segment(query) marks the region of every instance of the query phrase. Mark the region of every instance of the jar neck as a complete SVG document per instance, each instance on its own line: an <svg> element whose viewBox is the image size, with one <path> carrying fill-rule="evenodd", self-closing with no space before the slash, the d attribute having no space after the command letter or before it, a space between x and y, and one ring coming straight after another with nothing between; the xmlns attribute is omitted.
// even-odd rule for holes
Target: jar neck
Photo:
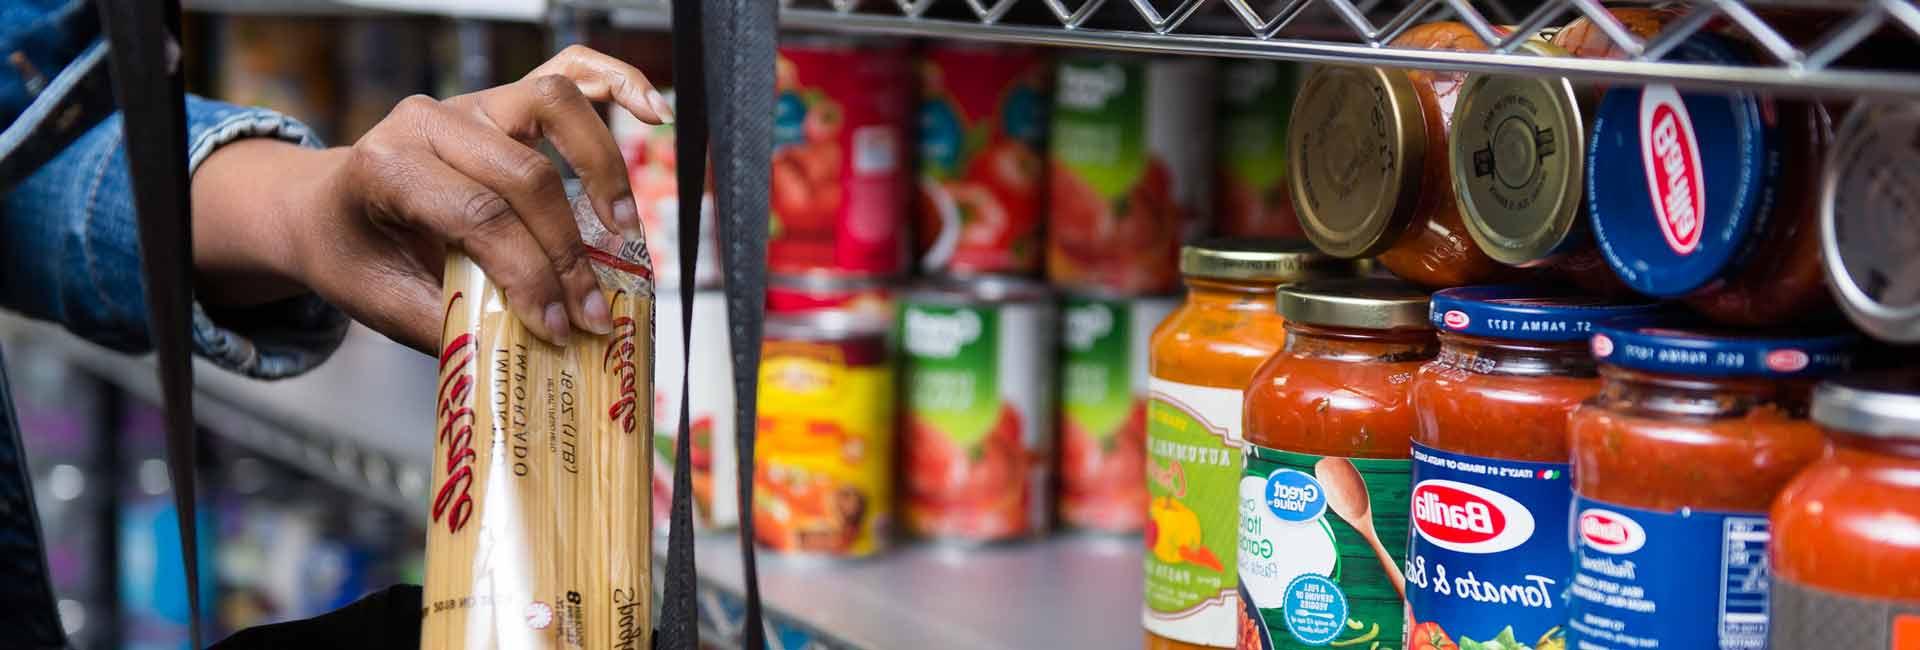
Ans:
<svg viewBox="0 0 1920 650"><path fill-rule="evenodd" d="M1717 418L1743 416L1755 408L1766 406L1778 408L1797 418L1805 418L1813 382L1808 380L1789 380L1748 377L1702 377L1655 373L1602 364L1599 371L1604 380L1597 401L1614 408L1662 415Z"/></svg>
<svg viewBox="0 0 1920 650"><path fill-rule="evenodd" d="M1876 455L1896 456L1909 460L1920 461L1920 437L1894 438L1887 438L1834 430L1828 430L1830 439L1839 447Z"/></svg>
<svg viewBox="0 0 1920 650"><path fill-rule="evenodd" d="M1480 374L1527 376L1564 376L1590 378L1597 375L1597 367L1586 341L1549 342L1504 340L1441 332L1439 336L1440 348L1436 363L1454 369Z"/></svg>
<svg viewBox="0 0 1920 650"><path fill-rule="evenodd" d="M1239 310L1260 310L1271 312L1275 309L1277 283L1267 282L1239 281L1222 280L1189 276L1183 281L1189 290L1186 298L1187 304Z"/></svg>
<svg viewBox="0 0 1920 650"><path fill-rule="evenodd" d="M1352 362L1404 362L1425 361L1434 357L1440 347L1432 330L1374 330L1320 326L1288 321L1285 325L1287 335L1283 351L1294 356Z"/></svg>

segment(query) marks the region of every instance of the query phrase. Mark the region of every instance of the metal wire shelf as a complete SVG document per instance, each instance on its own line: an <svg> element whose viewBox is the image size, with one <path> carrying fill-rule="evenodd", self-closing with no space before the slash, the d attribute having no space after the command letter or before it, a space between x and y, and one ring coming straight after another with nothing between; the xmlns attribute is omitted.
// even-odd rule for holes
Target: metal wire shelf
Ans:
<svg viewBox="0 0 1920 650"><path fill-rule="evenodd" d="M1158 53L1561 76L1587 80L1762 90L1806 95L1920 97L1920 7L1912 0L1698 0L1686 6L1686 13L1649 40L1637 38L1597 0L783 0L781 19L783 27L848 33L943 38ZM1613 60L1530 56L1515 50L1523 41L1583 15L1631 59ZM1668 57L1681 42L1709 28L1752 42L1762 61L1740 66L1678 62ZM1484 53L1390 48L1387 44L1413 24L1454 19L1467 24L1490 49ZM608 11L641 22L665 23L668 4L665 0L559 0L563 10Z"/></svg>

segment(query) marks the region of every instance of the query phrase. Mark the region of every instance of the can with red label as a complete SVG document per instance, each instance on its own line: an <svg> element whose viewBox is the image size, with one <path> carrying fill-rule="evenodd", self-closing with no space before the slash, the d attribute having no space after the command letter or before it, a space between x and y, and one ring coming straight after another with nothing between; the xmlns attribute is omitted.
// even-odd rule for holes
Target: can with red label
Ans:
<svg viewBox="0 0 1920 650"><path fill-rule="evenodd" d="M848 313L871 322L891 322L894 312L893 287L885 279L839 276L820 273L771 276L768 283L766 308L769 314L798 314L823 311Z"/></svg>
<svg viewBox="0 0 1920 650"><path fill-rule="evenodd" d="M777 58L771 202L771 229L768 254L769 269L777 273L826 272L850 275L891 276L906 270L905 224L912 75L908 50L899 43L824 37L807 37L783 41Z"/></svg>
<svg viewBox="0 0 1920 650"><path fill-rule="evenodd" d="M1212 60L1193 58L1149 58L1117 55L1075 54L1059 61L1050 138L1047 276L1055 285L1137 295L1169 292L1179 288L1177 257L1180 245L1209 231L1213 157L1214 67Z"/></svg>
<svg viewBox="0 0 1920 650"><path fill-rule="evenodd" d="M1042 256L1040 237L1044 187L1043 158L1051 73L1044 55L1038 49L955 43L929 46L920 64L918 230L917 250L922 270L933 273L1030 275L1039 272Z"/></svg>

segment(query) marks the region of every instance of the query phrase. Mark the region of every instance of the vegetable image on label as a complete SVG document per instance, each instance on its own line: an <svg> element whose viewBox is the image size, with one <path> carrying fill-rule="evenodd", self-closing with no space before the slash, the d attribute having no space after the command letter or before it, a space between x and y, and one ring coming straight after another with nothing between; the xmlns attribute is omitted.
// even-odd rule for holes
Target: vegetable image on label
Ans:
<svg viewBox="0 0 1920 650"><path fill-rule="evenodd" d="M1771 530L1764 513L1723 513L1684 509L1670 514L1620 506L1583 498L1576 499L1575 561L1568 620L1567 647L1597 650L1636 649L1687 650L1766 650L1767 645L1771 582L1766 559Z"/></svg>
<svg viewBox="0 0 1920 650"><path fill-rule="evenodd" d="M1218 647L1232 645L1234 611L1238 608L1234 570L1237 516L1232 507L1240 472L1241 391L1184 384L1155 378L1151 380L1148 413L1147 485L1150 499L1144 533L1146 581L1144 623L1148 631L1175 640Z"/></svg>
<svg viewBox="0 0 1920 650"><path fill-rule="evenodd" d="M1393 459L1353 459L1299 454L1251 446L1239 486L1240 546L1237 561L1240 587L1250 605L1237 628L1241 648L1400 647L1403 626L1402 561L1392 556L1383 540L1392 540L1396 549L1407 532L1409 461Z"/></svg>

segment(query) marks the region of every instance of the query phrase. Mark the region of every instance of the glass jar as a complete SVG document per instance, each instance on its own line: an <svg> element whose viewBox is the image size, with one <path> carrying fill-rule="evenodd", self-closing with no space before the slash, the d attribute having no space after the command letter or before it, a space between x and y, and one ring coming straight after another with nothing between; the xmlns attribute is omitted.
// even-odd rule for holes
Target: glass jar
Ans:
<svg viewBox="0 0 1920 650"><path fill-rule="evenodd" d="M1812 419L1828 432L1833 450L1798 476L1782 493L1772 509L1772 647L1778 649L1832 647L1859 648L1905 648L1920 640L1920 375L1907 372L1851 376L1821 384L1813 396Z"/></svg>
<svg viewBox="0 0 1920 650"><path fill-rule="evenodd" d="M1246 390L1246 464L1239 480L1240 552L1238 563L1243 599L1239 647L1400 646L1404 636L1403 562L1409 518L1410 442L1417 428L1410 391L1416 371L1436 354L1438 346L1427 319L1428 295L1415 287L1391 280L1369 278L1307 282L1280 288L1276 308L1286 320L1287 344L1255 373Z"/></svg>
<svg viewBox="0 0 1920 650"><path fill-rule="evenodd" d="M1493 282L1514 272L1481 252L1465 229L1452 183L1447 151L1457 95L1465 73L1317 65L1305 80L1292 108L1292 123L1288 133L1289 187L1303 231L1320 249L1342 257L1378 256L1380 264L1403 279L1432 288ZM1468 27L1455 21L1414 26L1392 42L1393 47L1440 50L1481 51L1486 47Z"/></svg>
<svg viewBox="0 0 1920 650"><path fill-rule="evenodd" d="M1614 272L1632 289L1654 297L1683 299L1691 308L1715 322L1753 327L1814 321L1829 317L1835 309L1825 284L1817 225L1816 183L1833 133L1827 111L1817 103L1781 101L1754 93L1680 92L1670 85L1612 86L1599 102L1588 153L1592 168L1586 195L1595 237ZM1736 65L1753 60L1749 45L1705 32L1679 43L1667 59L1684 62Z"/></svg>
<svg viewBox="0 0 1920 650"><path fill-rule="evenodd" d="M1677 648L1765 647L1767 508L1787 482L1826 449L1822 434L1803 415L1812 380L1851 364L1852 336L1798 338L1633 326L1602 326L1591 341L1603 378L1600 394L1574 410L1570 420L1575 500L1575 571L1569 606L1568 647L1621 648L1650 646Z"/></svg>
<svg viewBox="0 0 1920 650"><path fill-rule="evenodd" d="M1529 646L1549 645L1563 637L1566 614L1563 597L1572 563L1565 532L1572 498L1567 431L1568 412L1598 392L1600 383L1587 341L1596 323L1655 312L1655 304L1611 304L1601 299L1533 287L1487 286L1444 290L1433 295L1429 319L1439 331L1440 356L1420 369L1411 389L1419 426L1413 444L1413 529L1409 539L1407 589L1416 641L1490 640L1504 633ZM1513 598L1487 599L1478 591L1463 591L1439 576L1473 575L1493 593L1513 593Z"/></svg>
<svg viewBox="0 0 1920 650"><path fill-rule="evenodd" d="M1920 342L1920 274L1910 270L1920 257L1920 230L1910 224L1920 223L1920 105L1905 101L1871 100L1854 105L1840 127L1821 191L1820 229L1827 276L1839 303L1855 325L1880 340L1907 343Z"/></svg>
<svg viewBox="0 0 1920 650"><path fill-rule="evenodd" d="M1148 354L1147 485L1150 499L1145 527L1146 563L1144 623L1147 649L1234 647L1236 516L1232 498L1239 480L1243 390L1256 367L1279 348L1284 337L1283 320L1275 311L1274 290L1278 285L1318 277L1355 275L1360 264L1319 253L1306 243L1268 240L1217 240L1183 248L1180 267L1189 290L1185 302L1154 329Z"/></svg>

